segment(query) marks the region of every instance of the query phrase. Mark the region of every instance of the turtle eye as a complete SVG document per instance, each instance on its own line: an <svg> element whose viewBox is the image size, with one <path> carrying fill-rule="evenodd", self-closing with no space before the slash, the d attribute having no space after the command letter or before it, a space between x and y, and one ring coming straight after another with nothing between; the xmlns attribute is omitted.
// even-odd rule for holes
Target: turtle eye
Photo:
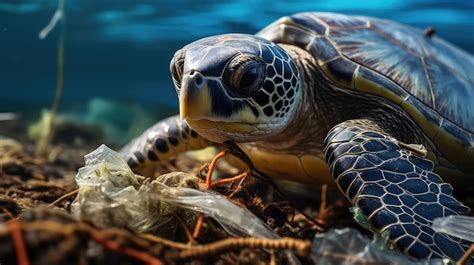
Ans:
<svg viewBox="0 0 474 265"><path fill-rule="evenodd" d="M224 73L224 81L232 88L230 93L237 97L246 97L252 94L258 87L261 82L263 75L263 67L262 63L254 58L251 58L247 56L240 56L233 59Z"/></svg>
<svg viewBox="0 0 474 265"><path fill-rule="evenodd" d="M248 64L242 72L240 79L239 86L238 84L239 89L244 90L252 87L259 81L261 72L260 73L260 68L258 63L254 62Z"/></svg>

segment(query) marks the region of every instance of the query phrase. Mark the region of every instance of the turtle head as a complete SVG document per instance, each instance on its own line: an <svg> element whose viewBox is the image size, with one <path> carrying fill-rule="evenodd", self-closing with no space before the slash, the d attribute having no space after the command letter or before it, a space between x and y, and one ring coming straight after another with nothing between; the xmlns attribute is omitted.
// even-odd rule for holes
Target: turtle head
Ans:
<svg viewBox="0 0 474 265"><path fill-rule="evenodd" d="M301 98L300 79L298 70L287 52L277 45L265 39L251 35L237 34L227 34L202 39L192 43L177 51L170 65L173 79L179 99L181 117L186 120L188 124L206 138L216 142L222 142L228 140L239 142L259 141L269 136L276 135L286 128L295 115L295 111Z"/></svg>

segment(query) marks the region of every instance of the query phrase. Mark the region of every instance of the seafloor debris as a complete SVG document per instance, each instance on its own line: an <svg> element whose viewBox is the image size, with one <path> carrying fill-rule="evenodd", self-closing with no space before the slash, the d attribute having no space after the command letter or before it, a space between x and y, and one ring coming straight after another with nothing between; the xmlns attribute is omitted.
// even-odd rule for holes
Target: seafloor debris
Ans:
<svg viewBox="0 0 474 265"><path fill-rule="evenodd" d="M156 234L161 234L156 230L173 227L177 222L175 215L184 215L187 221L193 221L192 216L198 213L202 213L215 219L226 231L232 235L252 236L277 239L279 236L245 207L241 208L225 197L209 190L198 190L198 178L194 175L182 172L174 172L162 175L156 178L145 178L134 174L120 155L103 145L85 157L85 167L79 169L76 179L79 189L78 194L72 208L73 214L83 220L89 221L99 227L125 227L138 232L148 232L152 231Z"/></svg>
<svg viewBox="0 0 474 265"><path fill-rule="evenodd" d="M346 228L342 229L331 229L325 233L317 234L313 240L311 252L311 257L318 264L389 264L412 265L440 265L447 264L448 260L413 261L402 254L385 248L385 242L372 242L355 229L351 228Z"/></svg>
<svg viewBox="0 0 474 265"><path fill-rule="evenodd" d="M436 231L467 240L474 243L474 217L472 216L451 215L451 216L444 217L435 219L433 222L432 228Z"/></svg>
<svg viewBox="0 0 474 265"><path fill-rule="evenodd" d="M0 226L0 262L7 264L237 264L317 264L329 262L333 264L371 264L390 261L394 264L410 264L408 259L381 251L370 243L367 238L355 230L333 230L323 233L325 228L339 228L354 224L347 208L347 203L332 188L327 186L312 192L304 192L295 185L286 183L276 187L250 165L249 169L235 176L236 171L223 163L213 163L202 166L202 162L183 156L160 168L161 173L172 171L185 171L190 173L175 173L147 179L135 175L115 157L90 157L85 169L79 171L78 177L74 182L74 176L81 165L80 159L84 153L76 149L61 147L48 159L35 159L28 150L20 145L0 145L0 207L2 219ZM162 225L165 229L157 229L156 212L166 212L171 225ZM92 174L105 177L109 182L105 186L102 178L87 179ZM213 171L218 171L222 179L212 180ZM71 208L75 211L84 220L78 221L71 213ZM155 226L146 224L145 218L154 218ZM130 214L130 208L134 214L140 208L141 214L138 219ZM97 202L104 199L109 203L96 208ZM130 197L118 204L119 195ZM231 148L230 152L239 157L238 151ZM236 235L250 235L254 237L233 237ZM71 204L77 193L76 203ZM78 190L76 180L82 190ZM304 212L298 209L304 207Z"/></svg>
<svg viewBox="0 0 474 265"><path fill-rule="evenodd" d="M25 212L21 218L11 220L5 225L0 226L0 256L6 264L27 264L19 262L26 260L35 264L137 264L137 261L146 264L171 264L188 262L192 259L197 260L203 259L216 260L215 255L233 253L234 257L227 255L219 261L223 264L230 263L241 256L248 255L244 259L252 263L265 260L270 254L264 252L263 249L270 250L290 249L302 256L308 256L310 248L310 242L291 238L274 239L242 238L230 238L219 240L209 244L192 245L173 241L155 236L151 234L136 234L124 229L112 228L100 229L84 222L79 222L63 211L45 208L39 208L32 211Z"/></svg>
<svg viewBox="0 0 474 265"><path fill-rule="evenodd" d="M45 160L35 159L27 152L10 148L0 155L2 170L1 186L3 195L0 200L3 213L3 223L0 227L0 234L4 239L0 245L0 259L7 264L62 264L66 263L91 264L116 264L118 260L123 264L137 264L137 260L145 264L155 264L157 259L167 264L180 263L208 263L233 264L237 261L250 264L265 262L273 258L280 263L288 258L280 252L271 253L267 250L276 249L293 249L299 253L307 253L309 249L309 241L288 238L278 239L266 239L250 238L244 239L232 238L215 220L203 218L200 235L194 239L191 234L196 219L176 212L175 221L177 226L167 235L169 239L159 238L151 234L136 234L124 228L100 228L87 223L75 221L69 213L72 199L77 189L72 177L78 166L71 161L70 165L61 159L65 154L57 156L55 160L49 162ZM235 193L231 196L242 201L240 192L244 193L247 198L251 196L249 192L255 193L255 198L265 195L249 188L242 182L238 192L227 184L218 187L226 190L226 194ZM199 173L199 164L195 162L192 167L190 158L180 158L164 168L170 167L195 168L194 172ZM263 199L245 202L250 206L256 203L260 206L248 208L261 210L267 217L273 212L268 209L277 208L277 203L265 210ZM44 207L52 203L64 210L58 212ZM254 181L249 181L250 187L257 185ZM175 247L165 248L167 242ZM281 235L285 236L292 234L288 232ZM15 164L14 170L12 169L11 163ZM167 183L173 179L161 181ZM270 218L279 219L276 215ZM285 222L278 220L278 224ZM64 195L70 195L60 199ZM284 213L285 218L289 215Z"/></svg>

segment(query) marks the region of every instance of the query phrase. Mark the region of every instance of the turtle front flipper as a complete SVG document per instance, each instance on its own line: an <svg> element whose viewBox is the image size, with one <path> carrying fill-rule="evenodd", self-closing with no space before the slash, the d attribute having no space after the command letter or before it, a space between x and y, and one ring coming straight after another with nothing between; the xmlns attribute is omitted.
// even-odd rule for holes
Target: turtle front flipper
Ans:
<svg viewBox="0 0 474 265"><path fill-rule="evenodd" d="M141 173L161 162L166 161L181 153L192 150L203 149L211 144L208 140L200 136L197 132L190 128L186 122L176 115L160 121L122 148L120 152L127 162L130 167L136 172Z"/></svg>
<svg viewBox="0 0 474 265"><path fill-rule="evenodd" d="M431 227L434 218L452 215L465 215L469 214L469 209L453 197L451 186L443 181L433 170L433 162L416 156L411 152L400 147L397 140L370 120L349 120L334 127L328 134L325 141L325 157L335 181L342 192L351 202L354 206L359 208L370 224L373 231L379 233L388 233L390 241L402 251L412 257L422 259L426 259L448 257L455 260L459 259L469 247L469 242L456 238L435 232Z"/></svg>

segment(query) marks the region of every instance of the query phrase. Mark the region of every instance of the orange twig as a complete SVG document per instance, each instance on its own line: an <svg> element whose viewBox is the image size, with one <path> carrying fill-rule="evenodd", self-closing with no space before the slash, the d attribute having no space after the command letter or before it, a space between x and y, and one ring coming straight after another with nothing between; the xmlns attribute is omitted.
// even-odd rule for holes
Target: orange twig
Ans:
<svg viewBox="0 0 474 265"><path fill-rule="evenodd" d="M201 212L200 214L199 212L197 221L195 227L195 228L193 232L193 238L195 238L195 239L199 237L202 227L202 225L204 220L204 216Z"/></svg>
<svg viewBox="0 0 474 265"><path fill-rule="evenodd" d="M66 199L77 194L79 191L79 189L77 189L73 191L65 194L63 195L59 198L50 204L49 207L51 207L60 202L61 202Z"/></svg>
<svg viewBox="0 0 474 265"><path fill-rule="evenodd" d="M15 218L13 215L7 208L3 207L2 210L2 211L10 220Z"/></svg>
<svg viewBox="0 0 474 265"><path fill-rule="evenodd" d="M231 199L242 190L243 184L245 182L246 178L242 178L237 186L228 197L230 199Z"/></svg>
<svg viewBox="0 0 474 265"><path fill-rule="evenodd" d="M148 254L134 249L121 246L117 243L112 241L107 240L101 237L98 232L92 230L91 234L91 238L98 243L103 247L109 250L121 253L134 259L139 260L146 264L151 265L162 265L163 263L159 260Z"/></svg>
<svg viewBox="0 0 474 265"><path fill-rule="evenodd" d="M188 242L192 244L196 244L197 243L194 239L194 238L185 222L183 220L178 214L173 214L174 216L178 221L180 225L184 231L185 234L188 239Z"/></svg>
<svg viewBox="0 0 474 265"><path fill-rule="evenodd" d="M29 265L30 263L28 257L27 252L24 241L22 236L21 225L20 221L17 219L13 219L8 222L8 224L12 238L15 249L16 257L17 255L17 265Z"/></svg>
<svg viewBox="0 0 474 265"><path fill-rule="evenodd" d="M206 186L209 190L211 188L212 184L212 175L215 169L216 164L218 160L225 156L227 153L227 151L221 151L213 158L209 166L208 172L206 178Z"/></svg>
<svg viewBox="0 0 474 265"><path fill-rule="evenodd" d="M157 244L161 244L171 248L181 249L185 249L189 248L189 245L179 242L174 241L156 236L152 234L147 234L141 234L139 235L140 237Z"/></svg>
<svg viewBox="0 0 474 265"><path fill-rule="evenodd" d="M327 202L327 196L328 186L329 185L325 184L322 186L321 195L321 201L318 213L316 217L316 219L322 223L322 224L326 224L327 222L328 216L329 216L332 209L332 205L328 207Z"/></svg>
<svg viewBox="0 0 474 265"><path fill-rule="evenodd" d="M212 183L211 184L211 188L217 186L222 185L224 184L233 182L238 181L247 177L250 175L250 172L247 171L247 172L242 173L236 176L228 178L218 180Z"/></svg>
<svg viewBox="0 0 474 265"><path fill-rule="evenodd" d="M322 209L326 209L327 203L327 193L328 185L326 184L325 183L322 187L321 195L321 199L320 210Z"/></svg>
<svg viewBox="0 0 474 265"><path fill-rule="evenodd" d="M474 255L474 244L471 245L471 246L461 258L462 259L459 259L456 263L456 265L462 265L467 264L467 262L469 258L473 253Z"/></svg>
<svg viewBox="0 0 474 265"><path fill-rule="evenodd" d="M247 208L244 204L234 199L232 199L228 196L224 196L227 198L233 203L242 208Z"/></svg>

